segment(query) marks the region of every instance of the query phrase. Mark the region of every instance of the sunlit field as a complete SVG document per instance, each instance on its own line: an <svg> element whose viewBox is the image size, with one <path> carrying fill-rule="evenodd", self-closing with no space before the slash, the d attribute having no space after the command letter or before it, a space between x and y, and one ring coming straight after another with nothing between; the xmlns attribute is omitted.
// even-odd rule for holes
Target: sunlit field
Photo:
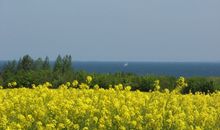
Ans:
<svg viewBox="0 0 220 130"><path fill-rule="evenodd" d="M103 130L107 129L112 130L124 130L128 129L149 130L168 130L172 129L179 130L201 130L206 129L211 130L220 128L220 93L216 92L211 94L204 94L200 93L183 95L175 91L170 92L167 90L160 92L159 89L159 81L155 81L155 91L150 92L130 91L131 87L120 84L108 89L100 89L98 85L94 85L93 89L89 89L89 84L93 78L87 76L87 82L79 84L77 81L69 82L60 86L59 89L50 89L51 85L49 82L38 86L34 85L32 89L25 88L5 89L0 89L0 129L28 129L51 130L55 129L92 130ZM8 84L12 86L16 82Z"/></svg>

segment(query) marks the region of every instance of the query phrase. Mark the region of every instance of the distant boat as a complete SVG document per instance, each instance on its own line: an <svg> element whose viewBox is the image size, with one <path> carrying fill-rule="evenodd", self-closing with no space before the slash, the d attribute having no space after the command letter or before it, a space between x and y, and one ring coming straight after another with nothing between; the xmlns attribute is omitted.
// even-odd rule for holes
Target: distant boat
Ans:
<svg viewBox="0 0 220 130"><path fill-rule="evenodd" d="M124 67L127 67L128 65L128 63L126 63L125 62Z"/></svg>

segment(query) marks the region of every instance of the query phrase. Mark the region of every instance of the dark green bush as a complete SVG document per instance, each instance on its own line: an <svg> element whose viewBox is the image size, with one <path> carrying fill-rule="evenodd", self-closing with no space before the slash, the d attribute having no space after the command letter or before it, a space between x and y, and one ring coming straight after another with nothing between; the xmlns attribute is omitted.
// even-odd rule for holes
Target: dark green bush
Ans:
<svg viewBox="0 0 220 130"><path fill-rule="evenodd" d="M184 88L183 93L187 93L191 92L193 93L198 92L202 92L207 93L211 92L211 93L215 91L215 86L213 81L202 77L201 78L199 77L195 77L193 78L189 78L187 82L188 83L188 87Z"/></svg>

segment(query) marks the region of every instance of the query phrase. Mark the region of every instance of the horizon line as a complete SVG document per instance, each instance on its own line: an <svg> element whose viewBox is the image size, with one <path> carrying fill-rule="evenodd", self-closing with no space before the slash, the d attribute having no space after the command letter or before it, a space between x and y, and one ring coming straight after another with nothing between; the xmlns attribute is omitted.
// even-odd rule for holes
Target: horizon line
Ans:
<svg viewBox="0 0 220 130"><path fill-rule="evenodd" d="M191 61L186 61L188 60L184 61L180 61L176 60L177 61L173 60L174 61L169 60L165 61L166 60L158 60L152 61L154 60L147 60L149 61L145 60L72 60L72 62L122 62L129 63L130 61L130 63L134 62L132 63L137 62L147 62L151 63L149 62L154 63L220 63L220 61L195 61L197 60ZM5 62L12 61L14 60L0 60L0 62ZM56 60L56 59L54 60L50 60L50 62L55 62ZM34 60L36 60L35 58ZM18 61L17 59L16 61Z"/></svg>

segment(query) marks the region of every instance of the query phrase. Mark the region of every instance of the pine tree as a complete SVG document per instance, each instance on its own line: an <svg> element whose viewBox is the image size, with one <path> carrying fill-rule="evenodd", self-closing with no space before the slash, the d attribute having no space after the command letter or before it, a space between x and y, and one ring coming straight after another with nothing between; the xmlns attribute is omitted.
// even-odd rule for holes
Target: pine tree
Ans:
<svg viewBox="0 0 220 130"><path fill-rule="evenodd" d="M25 55L22 59L19 60L18 66L18 70L20 70L29 71L33 69L34 61L29 55Z"/></svg>
<svg viewBox="0 0 220 130"><path fill-rule="evenodd" d="M63 59L63 73L70 72L72 72L73 71L72 66L72 59L71 55L66 55Z"/></svg>
<svg viewBox="0 0 220 130"><path fill-rule="evenodd" d="M53 70L55 72L57 72L62 73L63 69L63 61L61 56L59 54L55 62L55 64Z"/></svg>
<svg viewBox="0 0 220 130"><path fill-rule="evenodd" d="M50 65L49 58L47 55L43 63L43 67L41 67L45 70L50 70L51 69Z"/></svg>
<svg viewBox="0 0 220 130"><path fill-rule="evenodd" d="M43 62L42 58L38 58L38 59L34 61L33 69L36 70L41 70L43 67Z"/></svg>

